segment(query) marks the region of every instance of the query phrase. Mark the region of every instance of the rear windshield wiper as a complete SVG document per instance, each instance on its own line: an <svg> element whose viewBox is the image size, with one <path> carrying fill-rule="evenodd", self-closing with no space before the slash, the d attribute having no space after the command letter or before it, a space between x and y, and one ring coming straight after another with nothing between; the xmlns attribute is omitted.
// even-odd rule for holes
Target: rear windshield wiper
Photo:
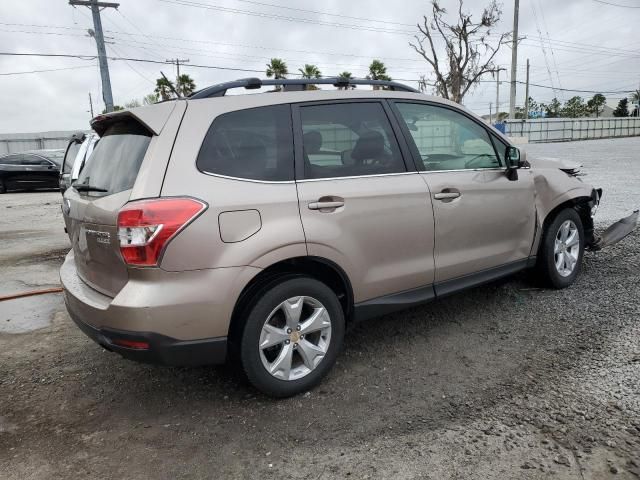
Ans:
<svg viewBox="0 0 640 480"><path fill-rule="evenodd" d="M108 190L103 188L98 187L86 184L82 184L76 185L77 184L72 184L72 188L79 192L108 192Z"/></svg>

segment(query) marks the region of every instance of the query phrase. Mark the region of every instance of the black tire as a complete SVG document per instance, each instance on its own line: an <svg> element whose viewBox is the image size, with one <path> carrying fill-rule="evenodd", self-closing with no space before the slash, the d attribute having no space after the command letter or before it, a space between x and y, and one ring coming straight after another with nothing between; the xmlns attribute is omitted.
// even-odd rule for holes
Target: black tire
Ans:
<svg viewBox="0 0 640 480"><path fill-rule="evenodd" d="M0 194L2 194L6 193L6 187L4 181L5 180L0 179Z"/></svg>
<svg viewBox="0 0 640 480"><path fill-rule="evenodd" d="M581 219L577 211L571 208L567 208L558 212L542 234L541 243L538 254L536 266L538 280L545 286L557 289L563 289L573 284L581 269L581 265L583 257L585 240L583 227ZM570 221L574 223L577 228L579 236L579 250L576 264L572 272L566 276L561 275L556 266L556 253L554 252L555 242L559 232L560 228L566 221Z"/></svg>
<svg viewBox="0 0 640 480"><path fill-rule="evenodd" d="M250 383L256 388L266 394L275 397L288 397L309 390L318 384L333 366L341 349L344 337L345 323L344 314L340 303L335 293L323 283L310 277L299 276L286 278L279 282L273 283L259 293L257 299L247 313L240 343L240 358L243 369ZM262 362L259 346L261 332L265 323L276 307L286 300L298 296L305 296L314 298L324 306L328 313L331 325L331 335L327 351L318 365L303 377L292 380L285 380L277 378L267 371Z"/></svg>

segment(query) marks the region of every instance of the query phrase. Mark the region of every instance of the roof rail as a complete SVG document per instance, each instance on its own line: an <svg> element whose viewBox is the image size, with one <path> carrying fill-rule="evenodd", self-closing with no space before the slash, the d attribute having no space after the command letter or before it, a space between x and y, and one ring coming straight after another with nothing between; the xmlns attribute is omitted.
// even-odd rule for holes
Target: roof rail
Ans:
<svg viewBox="0 0 640 480"><path fill-rule="evenodd" d="M342 77L324 78L308 79L304 78L298 79L269 79L249 78L240 79L207 87L192 94L187 98L192 99L199 99L224 96L229 89L239 88L252 89L258 89L264 86L283 86L285 91L298 90L305 90L306 85L333 85L336 87L346 87L358 85L363 85L382 86L395 91L400 91L420 93L418 90L403 84L391 81L379 80L357 79L349 79Z"/></svg>

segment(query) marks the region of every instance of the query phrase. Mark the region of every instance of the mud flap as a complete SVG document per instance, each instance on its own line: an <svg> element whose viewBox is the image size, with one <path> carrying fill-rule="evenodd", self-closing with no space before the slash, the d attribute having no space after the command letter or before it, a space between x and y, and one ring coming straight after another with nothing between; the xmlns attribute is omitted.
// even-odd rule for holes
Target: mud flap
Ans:
<svg viewBox="0 0 640 480"><path fill-rule="evenodd" d="M597 237L591 245L588 245L589 250L596 251L614 244L618 242L634 231L634 229L638 226L639 210L635 210L632 214L618 221L610 226L601 234Z"/></svg>

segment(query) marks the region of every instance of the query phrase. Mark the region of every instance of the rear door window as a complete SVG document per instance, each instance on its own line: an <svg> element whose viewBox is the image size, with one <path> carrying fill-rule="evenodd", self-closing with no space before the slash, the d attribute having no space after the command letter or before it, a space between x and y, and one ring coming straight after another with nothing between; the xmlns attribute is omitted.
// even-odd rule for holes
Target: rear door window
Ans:
<svg viewBox="0 0 640 480"><path fill-rule="evenodd" d="M132 188L134 184L143 159L151 140L151 133L135 120L127 119L115 122L106 129L91 156L87 159L75 185L87 185L106 190L106 192L85 192L89 195L95 196L115 194Z"/></svg>
<svg viewBox="0 0 640 480"><path fill-rule="evenodd" d="M360 102L304 106L299 108L303 139L304 177L309 179L386 174L404 172L406 168L391 126L382 105L376 102Z"/></svg>
<svg viewBox="0 0 640 480"><path fill-rule="evenodd" d="M237 111L223 114L215 119L206 135L197 158L197 167L202 172L238 178L266 181L289 181L294 179L293 144L290 109L289 105L278 105Z"/></svg>

